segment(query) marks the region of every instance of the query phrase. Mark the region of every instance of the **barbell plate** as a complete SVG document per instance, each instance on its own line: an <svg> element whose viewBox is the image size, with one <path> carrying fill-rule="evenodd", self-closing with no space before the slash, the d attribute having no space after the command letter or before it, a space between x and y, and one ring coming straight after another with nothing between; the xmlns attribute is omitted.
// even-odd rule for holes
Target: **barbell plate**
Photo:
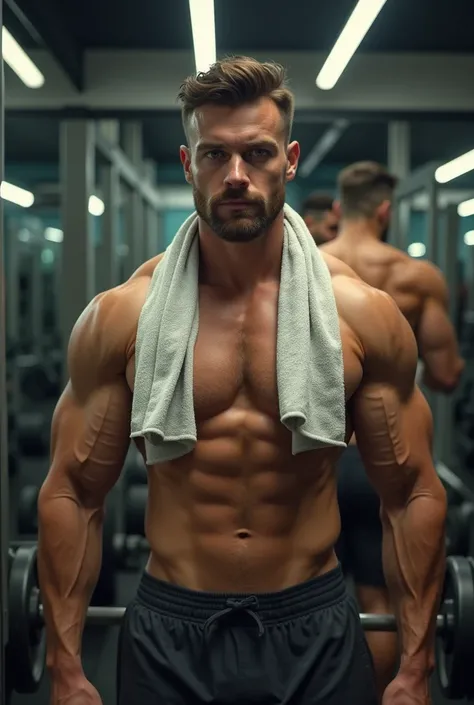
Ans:
<svg viewBox="0 0 474 705"><path fill-rule="evenodd" d="M459 699L464 698L472 679L471 654L474 630L474 574L469 559L457 556L448 556L446 563L446 574L443 595L443 612L448 620L452 620L452 627L444 635L436 640L436 667L438 678L442 692L449 699Z"/></svg>
<svg viewBox="0 0 474 705"><path fill-rule="evenodd" d="M474 698L474 669L466 667L465 697L471 700ZM474 584L474 559L471 554L468 558L469 565L470 564L473 582ZM470 658L472 658L472 643L474 640L474 632L471 630L471 654ZM474 623L471 627L474 631Z"/></svg>
<svg viewBox="0 0 474 705"><path fill-rule="evenodd" d="M46 637L43 625L34 624L31 620L31 607L30 602L34 589L38 585L37 574L37 545L19 546L11 563L9 575L9 629L8 652L9 663L8 668L14 675L12 685L17 693L33 693L38 690L44 674L46 651Z"/></svg>

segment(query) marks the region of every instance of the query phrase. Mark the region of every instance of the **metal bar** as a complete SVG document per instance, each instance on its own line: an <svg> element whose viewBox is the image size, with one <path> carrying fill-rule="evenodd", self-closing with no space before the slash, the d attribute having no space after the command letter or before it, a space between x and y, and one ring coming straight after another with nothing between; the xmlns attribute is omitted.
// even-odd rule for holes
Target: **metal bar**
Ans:
<svg viewBox="0 0 474 705"><path fill-rule="evenodd" d="M402 198L409 197L420 191L425 191L428 178L434 180L434 175L436 168L440 165L439 162L431 162L410 174L409 176L398 184L395 195L397 199Z"/></svg>
<svg viewBox="0 0 474 705"><path fill-rule="evenodd" d="M120 178L132 189L140 193L143 198L151 205L159 210L161 204L161 200L158 193L149 183L144 180L142 175L138 168L120 148L112 145L100 133L96 135L96 145L98 150L105 159L111 163L115 164L119 172Z"/></svg>
<svg viewBox="0 0 474 705"><path fill-rule="evenodd" d="M120 188L118 172L114 164L107 164L101 167L102 187L105 209L102 219L102 241L96 252L97 273L96 284L97 291L101 292L113 288L119 284L119 218Z"/></svg>
<svg viewBox="0 0 474 705"><path fill-rule="evenodd" d="M350 125L349 121L343 119L339 119L334 122L323 134L314 145L300 166L298 171L299 175L305 178L309 177L320 163L324 160L327 155L333 148Z"/></svg>
<svg viewBox="0 0 474 705"><path fill-rule="evenodd" d="M105 626L120 625L124 617L126 609L125 607L102 607L89 607L87 611L87 624ZM393 632L397 631L397 625L395 615L369 614L361 614L359 615L362 626L365 631L384 632ZM437 615L436 632L444 632L447 625L447 621L444 615ZM44 612L43 607L40 603L38 611L40 620L43 621L44 617Z"/></svg>
<svg viewBox="0 0 474 705"><path fill-rule="evenodd" d="M129 247L129 276L146 261L145 248L145 222L144 203L140 193L133 191L128 195L126 208L127 230L127 236Z"/></svg>
<svg viewBox="0 0 474 705"><path fill-rule="evenodd" d="M20 336L20 305L19 300L20 296L20 244L18 234L18 228L12 224L10 218L5 235L5 250L8 267L5 273L6 278L5 282L6 286L6 338L9 343L18 344Z"/></svg>
<svg viewBox="0 0 474 705"><path fill-rule="evenodd" d="M145 260L150 259L157 255L161 251L159 243L159 216L156 210L148 204L145 207Z"/></svg>
<svg viewBox="0 0 474 705"><path fill-rule="evenodd" d="M436 462L436 470L438 475L443 483L453 490L458 493L460 498L464 501L474 503L474 487L470 473L465 473L461 468L457 468L455 473L442 462Z"/></svg>
<svg viewBox="0 0 474 705"><path fill-rule="evenodd" d="M411 126L409 122L396 120L388 123L387 159L387 163L389 171L400 179L406 179L409 175L411 167Z"/></svg>
<svg viewBox="0 0 474 705"><path fill-rule="evenodd" d="M33 336L34 346L34 350L39 352L44 341L44 286L42 264L41 260L43 248L43 244L35 242L31 248L31 299L30 303L31 309L31 329Z"/></svg>
<svg viewBox="0 0 474 705"><path fill-rule="evenodd" d="M7 587L8 565L9 526L9 484L7 439L8 435L7 426L8 422L7 405L6 372L6 320L5 289L4 285L5 277L4 219L2 198L0 201L0 358L1 362L0 367L0 705L5 705L7 700L5 670L5 649L8 637L8 594ZM4 111L5 107L4 72L3 59L0 59L0 184L4 179ZM3 4L0 2L0 26L3 26ZM0 32L0 58L2 55L2 40Z"/></svg>
<svg viewBox="0 0 474 705"><path fill-rule="evenodd" d="M395 616L388 614L384 615L380 614L365 614L363 613L359 615L362 626L365 631L382 632L393 632L397 631L397 625ZM448 627L449 621L447 617L439 613L436 620L436 633L444 633Z"/></svg>
<svg viewBox="0 0 474 705"><path fill-rule="evenodd" d="M60 327L65 361L67 357L67 350L70 334L77 319L83 310L95 295L95 252L92 223L92 217L89 212L89 198L93 194L95 185L95 162L94 125L91 121L68 120L61 123L60 158L62 202L62 220L64 236L62 247L61 280L59 301ZM67 381L67 368L64 364L64 373Z"/></svg>
<svg viewBox="0 0 474 705"><path fill-rule="evenodd" d="M437 263L445 275L449 293L449 317L454 327L456 323L456 315L459 293L458 246L459 220L456 204L449 204L444 214L444 227L438 239L438 259ZM454 428L455 424L454 411L457 394L438 395L436 414L440 431L436 458L449 466L454 461Z"/></svg>
<svg viewBox="0 0 474 705"><path fill-rule="evenodd" d="M426 192L428 193L429 203L427 214L427 231L426 254L426 258L434 263L438 262L439 234L439 215L438 192L438 186L433 174L427 174Z"/></svg>

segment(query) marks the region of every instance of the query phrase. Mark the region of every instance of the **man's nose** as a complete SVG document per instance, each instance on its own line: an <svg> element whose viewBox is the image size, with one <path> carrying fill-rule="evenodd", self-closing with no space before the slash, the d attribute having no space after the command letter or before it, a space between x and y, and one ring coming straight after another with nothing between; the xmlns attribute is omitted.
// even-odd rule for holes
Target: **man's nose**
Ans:
<svg viewBox="0 0 474 705"><path fill-rule="evenodd" d="M246 162L239 156L235 154L229 161L227 165L227 173L225 179L225 184L232 188L245 188L249 185L249 181Z"/></svg>

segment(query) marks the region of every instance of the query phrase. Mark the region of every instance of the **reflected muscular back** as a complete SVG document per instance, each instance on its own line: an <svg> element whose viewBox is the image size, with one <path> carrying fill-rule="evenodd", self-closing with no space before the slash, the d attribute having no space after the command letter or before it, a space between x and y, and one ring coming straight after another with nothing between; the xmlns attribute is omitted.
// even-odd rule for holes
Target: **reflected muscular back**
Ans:
<svg viewBox="0 0 474 705"><path fill-rule="evenodd" d="M359 243L351 242L350 246L340 238L324 246L323 250L344 262L358 274L360 278L371 286L388 293L394 300L414 331L417 327L422 309L422 297L420 293L413 285L413 275L411 269L413 261L408 255L384 243L377 242L372 239Z"/></svg>
<svg viewBox="0 0 474 705"><path fill-rule="evenodd" d="M194 397L198 442L194 452L172 462L149 468L149 501L145 530L153 552L147 569L157 577L200 590L261 591L283 589L323 572L336 565L332 548L340 530L333 467L340 450L328 449L292 456L290 434L280 423L276 379L276 350L278 282L261 283L251 294L231 299L222 291L206 286L200 288L200 323L194 358ZM343 338L346 394L351 397L362 377L361 346L341 317L341 333Z"/></svg>
<svg viewBox="0 0 474 705"><path fill-rule="evenodd" d="M431 389L447 393L452 392L458 384L464 367L464 362L459 355L456 333L449 316L448 306L449 296L446 282L440 270L431 263L423 260L414 260L405 253L372 238L359 239L347 237L343 233L337 240L321 248L348 264L363 280L373 287L383 291L391 296L410 325L416 336L420 356L424 364L423 382Z"/></svg>

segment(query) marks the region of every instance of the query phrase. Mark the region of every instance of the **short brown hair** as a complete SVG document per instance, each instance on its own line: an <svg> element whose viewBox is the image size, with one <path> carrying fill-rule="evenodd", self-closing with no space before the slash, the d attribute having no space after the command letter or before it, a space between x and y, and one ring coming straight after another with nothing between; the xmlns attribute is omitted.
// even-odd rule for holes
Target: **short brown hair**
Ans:
<svg viewBox="0 0 474 705"><path fill-rule="evenodd" d="M366 161L353 164L341 171L338 177L338 185L340 193L341 209L344 217L372 217L376 209L385 200L391 200L398 181L397 177L389 173L385 167L375 162Z"/></svg>
<svg viewBox="0 0 474 705"><path fill-rule="evenodd" d="M328 194L319 192L314 192L305 199L302 204L302 211L303 215L309 213L322 216L326 212L332 210L334 200L332 196Z"/></svg>
<svg viewBox="0 0 474 705"><path fill-rule="evenodd" d="M264 97L271 98L280 110L284 123L286 139L289 140L294 114L294 95L288 87L285 69L279 64L272 62L263 63L249 57L241 56L230 56L214 63L207 72L202 72L187 78L182 84L177 97L182 106L182 115L183 125L186 135L190 118L196 109L207 104L226 106L237 106L255 101Z"/></svg>

